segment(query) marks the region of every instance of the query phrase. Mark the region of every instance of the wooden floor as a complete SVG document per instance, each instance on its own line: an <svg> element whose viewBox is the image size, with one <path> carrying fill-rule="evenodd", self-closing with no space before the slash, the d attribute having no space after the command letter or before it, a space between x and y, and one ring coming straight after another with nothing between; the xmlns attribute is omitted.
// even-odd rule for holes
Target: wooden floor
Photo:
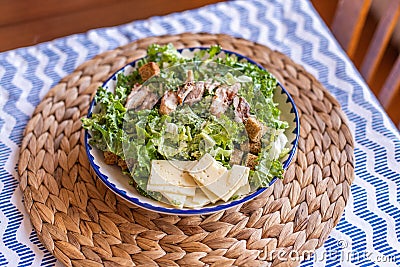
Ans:
<svg viewBox="0 0 400 267"><path fill-rule="evenodd" d="M110 0L70 0L66 1L54 0L0 0L0 52L20 47L32 45L71 34L84 32L90 29L118 25L135 20L147 18L156 15L161 15L195 8L223 0L176 0L172 1L162 0L120 0L116 1ZM399 50L393 47L386 52L379 71L369 85L375 94L379 91ZM329 25L332 19L338 0L311 0L325 22ZM353 59L354 64L359 67L371 39L371 29L377 26L372 23L364 29L361 42ZM400 110L396 105L388 108L388 112L394 121L400 121Z"/></svg>

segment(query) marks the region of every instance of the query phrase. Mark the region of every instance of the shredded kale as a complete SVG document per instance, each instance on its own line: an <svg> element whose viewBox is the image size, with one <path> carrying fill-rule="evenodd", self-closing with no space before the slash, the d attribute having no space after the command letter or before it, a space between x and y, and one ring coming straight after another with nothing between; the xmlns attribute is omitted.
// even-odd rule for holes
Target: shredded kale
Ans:
<svg viewBox="0 0 400 267"><path fill-rule="evenodd" d="M155 199L161 198L159 193L144 191L150 174L151 160L156 159L172 159L191 160L198 159L207 152L228 168L230 157L235 147L242 143L245 130L243 124L234 121L232 117L223 115L219 118L212 116L208 111L212 96L207 92L201 101L188 108L184 105L169 115L159 115L157 106L151 110L129 111L125 108L126 99L134 85L143 83L137 68L130 75L118 74L114 93L100 86L95 97L96 109L89 118L82 118L83 127L91 132L90 144L98 149L111 152L130 163L133 167L131 175L135 177L135 184L139 192ZM221 54L221 47L217 45L205 50L200 50L190 59L185 58L171 44L165 45L152 44L148 48L146 57L138 61L139 67L149 62L156 62L162 71L158 79L165 84L166 88L172 88L176 89L178 84L182 84L184 78L163 70L173 66L179 67L181 63L188 63L197 64L196 80L205 80L212 78L230 85L240 80L251 81L241 88L238 94L246 99L250 106L250 112L269 129L262 139L263 147L258 157L258 164L255 170L251 172L250 182L256 187L266 187L273 177L283 178L283 167L280 159L287 155L283 133L288 126L287 122L280 120L280 109L273 100L273 94L277 86L277 81L269 72L245 60L239 60L236 55ZM214 66L225 66L235 69L234 73L228 72L219 68L208 68L210 62L220 64Z"/></svg>
<svg viewBox="0 0 400 267"><path fill-rule="evenodd" d="M95 100L100 109L99 113L93 113L91 117L82 119L83 127L91 131L90 144L103 151L109 151L123 158L122 143L124 136L124 132L122 127L124 122L124 116L126 112L126 108L124 106L127 95L127 90L126 84L121 81L115 90L115 94L111 92L106 91L106 89L102 87L99 88L95 97Z"/></svg>

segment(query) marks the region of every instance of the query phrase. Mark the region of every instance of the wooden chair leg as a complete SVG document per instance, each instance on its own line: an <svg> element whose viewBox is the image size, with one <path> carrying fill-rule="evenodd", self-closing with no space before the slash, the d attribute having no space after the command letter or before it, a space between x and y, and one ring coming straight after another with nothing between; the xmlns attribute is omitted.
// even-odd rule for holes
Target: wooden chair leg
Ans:
<svg viewBox="0 0 400 267"><path fill-rule="evenodd" d="M379 93L379 99L381 103L385 109L388 108L395 95L399 92L400 88L400 55L399 55L390 73L386 79L386 80L380 92ZM399 113L400 111L400 106L399 108Z"/></svg>
<svg viewBox="0 0 400 267"><path fill-rule="evenodd" d="M331 27L332 31L339 42L345 50L349 57L352 59L356 50L358 42L370 8L372 0L340 0L338 3L337 10L335 13Z"/></svg>
<svg viewBox="0 0 400 267"><path fill-rule="evenodd" d="M389 43L391 37L394 30L400 14L400 1L396 0L393 0L388 3L385 13L384 17L379 21L378 25L368 49L365 57L361 66L361 73L369 84L380 62Z"/></svg>

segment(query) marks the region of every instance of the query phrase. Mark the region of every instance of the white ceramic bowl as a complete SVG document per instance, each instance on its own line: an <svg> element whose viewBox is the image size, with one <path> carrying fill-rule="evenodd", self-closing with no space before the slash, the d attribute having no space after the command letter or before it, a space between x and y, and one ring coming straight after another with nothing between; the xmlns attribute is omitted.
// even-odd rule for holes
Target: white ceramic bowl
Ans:
<svg viewBox="0 0 400 267"><path fill-rule="evenodd" d="M103 152L89 145L90 132L86 130L85 141L86 151L91 165L98 176L102 180L106 186L116 194L130 202L145 209L165 214L182 215L180 216L209 214L227 209L251 200L261 194L267 188L261 188L239 199L224 203L219 202L196 209L191 209L187 208L179 209L173 207L165 203L153 200L138 193L136 189L128 183L130 178L122 173L120 167L113 165L107 165L104 161ZM286 90L279 84L274 95L274 99L279 105L281 112L281 119L286 121L290 124L285 133L289 141L288 143L290 151L288 155L282 160L284 169L286 169L294 156L297 145L299 133L299 119L296 107L292 98ZM133 61L112 75L102 86L113 92L116 84L116 77L119 73L130 74L135 67L137 61ZM240 59L244 59L262 68L263 67L246 57L234 52L222 50L224 53L236 55ZM192 54L191 52L204 48L200 47L198 48L188 48L179 51L186 56ZM94 99L89 107L88 117L95 113L97 108ZM274 178L269 185L273 184L277 178Z"/></svg>

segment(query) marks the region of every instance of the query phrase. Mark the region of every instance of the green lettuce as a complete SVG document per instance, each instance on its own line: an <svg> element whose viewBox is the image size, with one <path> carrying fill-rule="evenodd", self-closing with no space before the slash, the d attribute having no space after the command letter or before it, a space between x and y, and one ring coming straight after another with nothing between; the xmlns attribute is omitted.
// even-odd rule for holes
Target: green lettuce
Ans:
<svg viewBox="0 0 400 267"><path fill-rule="evenodd" d="M206 153L210 153L213 157L225 166L229 167L230 156L235 148L247 140L243 124L234 121L232 106L225 115L216 118L210 114L209 108L214 92L207 92L201 101L190 106L184 105L168 115L159 115L157 106L151 110L127 111L125 107L126 98L133 86L138 83L143 83L137 69L129 75L118 74L115 92L109 92L103 87L98 88L95 98L97 111L89 118L82 118L83 128L90 130L90 144L103 151L110 151L126 161L131 168L129 175L135 178L135 185L141 193L156 199L161 198L160 194L143 190L146 186L150 171L152 159L166 159L193 160L198 159ZM234 55L221 56L221 47L217 45L211 47L207 50L200 50L195 54L193 59L185 59L171 44L165 45L152 44L148 48L146 57L138 61L139 67L149 62L156 62L162 71L156 82L164 84L167 88L176 90L177 86L184 82L185 77L177 76L181 63L193 63L196 69L195 80L204 80L213 79L225 84L231 85L237 82L244 82L238 94L246 99L251 108L250 112L269 129L262 138L263 146L258 158L259 163L251 174L251 183L257 187L266 187L273 177L282 177L283 171L281 160L288 152L287 148L282 147L283 141L278 138L288 126L287 122L280 120L280 109L273 100L273 93L277 86L277 81L269 72L255 65L244 60L240 60ZM232 73L220 66L223 65L233 68L236 72ZM176 71L165 71L173 65ZM217 63L222 65L209 64Z"/></svg>
<svg viewBox="0 0 400 267"><path fill-rule="evenodd" d="M95 97L95 101L100 110L97 113L93 112L91 118L82 118L82 123L84 128L90 130L91 133L90 144L103 151L109 151L123 158L125 157L122 148L122 144L125 134L123 129L124 117L126 111L125 104L128 91L132 86L133 76L127 76L120 74L118 76L115 93L107 91L104 87L99 87Z"/></svg>

